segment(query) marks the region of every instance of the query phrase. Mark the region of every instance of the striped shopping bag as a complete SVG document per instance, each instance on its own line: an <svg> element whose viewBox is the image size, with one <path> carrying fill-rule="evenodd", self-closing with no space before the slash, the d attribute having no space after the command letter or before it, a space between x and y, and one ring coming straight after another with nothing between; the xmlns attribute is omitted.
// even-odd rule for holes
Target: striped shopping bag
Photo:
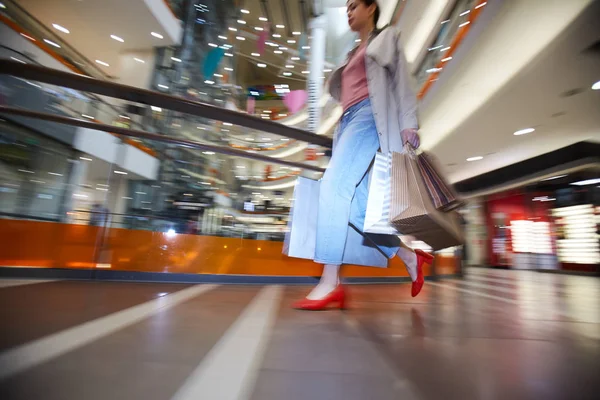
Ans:
<svg viewBox="0 0 600 400"><path fill-rule="evenodd" d="M439 210L446 212L453 210L461 206L462 202L458 200L452 186L444 179L442 174L439 173L439 169L435 167L435 163L432 157L428 154L422 151L417 157L417 163L425 184L427 190L435 207Z"/></svg>

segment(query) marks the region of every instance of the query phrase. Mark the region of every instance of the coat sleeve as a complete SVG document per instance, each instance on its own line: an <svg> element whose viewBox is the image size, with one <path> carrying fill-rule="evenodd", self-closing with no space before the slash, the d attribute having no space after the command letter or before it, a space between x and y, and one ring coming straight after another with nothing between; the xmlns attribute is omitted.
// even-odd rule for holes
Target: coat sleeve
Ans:
<svg viewBox="0 0 600 400"><path fill-rule="evenodd" d="M410 79L409 70L403 48L400 39L400 32L396 28L393 37L395 41L396 59L396 65L394 69L394 87L396 99L399 109L400 114L399 119L401 130L412 128L418 129L417 100L415 93L411 85Z"/></svg>

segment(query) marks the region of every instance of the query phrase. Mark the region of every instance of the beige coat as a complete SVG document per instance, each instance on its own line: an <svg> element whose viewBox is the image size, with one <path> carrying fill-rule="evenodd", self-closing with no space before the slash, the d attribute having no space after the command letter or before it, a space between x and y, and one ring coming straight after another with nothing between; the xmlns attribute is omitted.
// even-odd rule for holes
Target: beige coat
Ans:
<svg viewBox="0 0 600 400"><path fill-rule="evenodd" d="M408 128L418 128L417 111L417 100L414 92L410 85L408 68L399 38L400 34L399 29L391 26L371 35L367 48L365 64L368 82L369 96L380 141L380 148L383 153L392 152L403 152L403 145L400 132ZM349 54L344 64L333 73L329 81L329 91L332 97L339 102L341 98L341 89L342 73L350 58L357 49L353 49Z"/></svg>

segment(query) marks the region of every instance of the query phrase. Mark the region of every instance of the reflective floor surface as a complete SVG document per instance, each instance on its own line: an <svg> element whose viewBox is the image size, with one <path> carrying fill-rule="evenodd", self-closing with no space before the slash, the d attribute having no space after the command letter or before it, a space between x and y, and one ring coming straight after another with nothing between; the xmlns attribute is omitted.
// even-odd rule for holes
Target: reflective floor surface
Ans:
<svg viewBox="0 0 600 400"><path fill-rule="evenodd" d="M235 286L69 281L0 280L0 399L251 399L255 400L384 399L593 399L600 391L600 278L519 271L468 269L466 279L427 282L419 297L410 298L410 284L349 286L352 308L348 311L301 312L289 306L310 289L302 286Z"/></svg>

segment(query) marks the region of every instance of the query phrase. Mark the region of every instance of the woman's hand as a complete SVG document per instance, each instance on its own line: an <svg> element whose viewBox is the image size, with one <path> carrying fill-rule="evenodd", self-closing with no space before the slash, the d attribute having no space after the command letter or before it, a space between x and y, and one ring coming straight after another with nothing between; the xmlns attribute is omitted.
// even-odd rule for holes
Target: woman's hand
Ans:
<svg viewBox="0 0 600 400"><path fill-rule="evenodd" d="M401 131L401 136L403 144L409 143L414 149L415 149L419 148L420 144L420 137L418 133L418 130L413 128L408 128L410 129L405 129Z"/></svg>

